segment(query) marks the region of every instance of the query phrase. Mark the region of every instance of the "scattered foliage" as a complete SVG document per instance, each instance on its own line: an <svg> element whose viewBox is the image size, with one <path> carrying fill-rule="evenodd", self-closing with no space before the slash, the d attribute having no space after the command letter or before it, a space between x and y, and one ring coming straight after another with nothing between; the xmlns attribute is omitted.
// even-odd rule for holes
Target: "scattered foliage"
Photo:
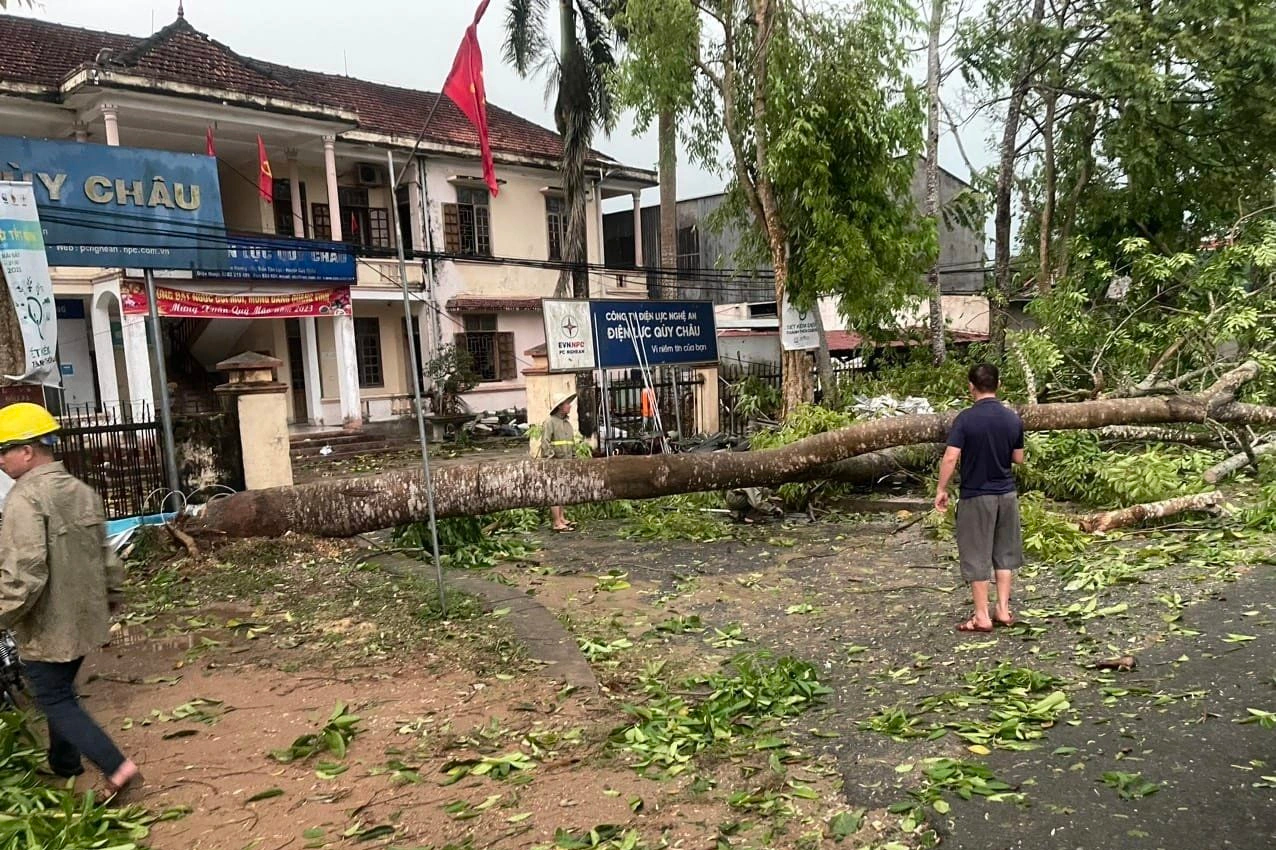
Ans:
<svg viewBox="0 0 1276 850"><path fill-rule="evenodd" d="M658 678L662 664L651 665L640 679L647 698L644 703L627 705L625 709L636 721L612 732L612 745L637 755L636 769L645 772L652 768L670 777L687 770L696 754L764 731L771 721L800 714L831 692L820 684L811 665L788 656L776 658L766 652L739 654L728 662L728 672L687 679L672 689ZM680 693L686 691L707 693L702 700L692 703Z"/></svg>
<svg viewBox="0 0 1276 850"><path fill-rule="evenodd" d="M304 761L323 753L331 753L337 758L344 758L350 743L359 732L357 725L360 719L357 715L348 713L346 703L338 702L323 727L317 732L300 736L287 748L271 751L270 755L274 760L285 764L300 761Z"/></svg>
<svg viewBox="0 0 1276 850"><path fill-rule="evenodd" d="M26 724L26 718L17 712L2 712L0 716L0 813L0 850L91 850L95 848L134 848L149 835L149 826L157 820L137 807L107 807L93 793L77 794L69 786L57 787L40 778L38 773L45 758L42 749Z"/></svg>

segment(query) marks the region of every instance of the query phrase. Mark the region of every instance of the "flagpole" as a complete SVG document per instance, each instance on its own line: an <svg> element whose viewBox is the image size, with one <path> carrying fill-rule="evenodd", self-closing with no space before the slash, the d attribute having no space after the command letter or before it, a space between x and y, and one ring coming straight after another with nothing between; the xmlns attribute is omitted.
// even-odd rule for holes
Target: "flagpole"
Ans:
<svg viewBox="0 0 1276 850"><path fill-rule="evenodd" d="M409 161L414 159L419 150L429 126L443 96L443 92L436 93L434 102L408 156ZM393 194L397 189L406 171L406 165L393 182L391 190ZM391 160L391 175L394 174L393 164ZM397 219L397 211L395 214Z"/></svg>
<svg viewBox="0 0 1276 850"><path fill-rule="evenodd" d="M392 189L390 201L396 237L398 263L410 360L423 473L427 499L428 524L430 533L433 564L436 572L441 618L447 618L447 605L439 549L434 489L430 469L428 445L423 400L421 367L416 346L411 344L413 318L411 314L411 303L406 276L406 261L397 202ZM395 174L393 150L387 150L387 158L391 176ZM394 185L396 190L399 182L396 178ZM399 174L400 180L407 166Z"/></svg>

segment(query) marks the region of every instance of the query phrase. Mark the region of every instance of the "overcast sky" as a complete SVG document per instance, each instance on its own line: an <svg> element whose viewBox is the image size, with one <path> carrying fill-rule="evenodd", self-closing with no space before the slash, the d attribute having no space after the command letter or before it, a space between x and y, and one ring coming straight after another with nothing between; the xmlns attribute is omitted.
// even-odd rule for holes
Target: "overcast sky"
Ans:
<svg viewBox="0 0 1276 850"><path fill-rule="evenodd" d="M478 0L222 0L185 0L186 19L194 26L242 55L303 68L437 92L448 73L457 47ZM20 13L56 22L143 37L175 20L178 0L42 0L35 9ZM542 79L522 79L500 59L506 0L493 0L480 29L489 101L552 129L552 108L546 104ZM628 165L654 169L657 157L654 133L635 135L630 115L623 115L611 137L598 139L594 146ZM724 185L722 177L683 165L679 170L679 198L715 193ZM979 122L963 132L964 146L978 168L990 162L985 143L986 126ZM968 175L954 143L946 135L941 146L941 164L964 179ZM654 188L643 197L647 205L657 202Z"/></svg>

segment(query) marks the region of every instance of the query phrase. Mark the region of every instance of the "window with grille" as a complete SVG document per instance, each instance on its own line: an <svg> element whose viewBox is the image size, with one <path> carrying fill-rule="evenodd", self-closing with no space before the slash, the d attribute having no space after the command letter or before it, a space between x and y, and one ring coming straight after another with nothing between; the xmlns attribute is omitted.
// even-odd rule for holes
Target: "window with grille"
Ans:
<svg viewBox="0 0 1276 850"><path fill-rule="evenodd" d="M330 209L327 204L313 203L311 207L311 219L313 223L314 238L321 240L332 240Z"/></svg>
<svg viewBox="0 0 1276 850"><path fill-rule="evenodd" d="M512 332L497 332L497 317L493 314L466 315L464 321L465 333L456 334L455 343L457 347L468 352L473 362L473 370L482 382L512 381L517 379L517 363L514 351L514 336Z"/></svg>
<svg viewBox="0 0 1276 850"><path fill-rule="evenodd" d="M388 208L370 208L368 212L369 225L368 230L369 247L388 249L392 247L390 215Z"/></svg>
<svg viewBox="0 0 1276 850"><path fill-rule="evenodd" d="M677 232L677 268L684 270L698 270L700 266L700 250L698 228L694 225L679 228Z"/></svg>
<svg viewBox="0 0 1276 850"><path fill-rule="evenodd" d="M291 185L289 179L275 179L272 184L273 204L275 219L275 231L277 235L305 238L306 224L306 191L304 182L299 185L303 232L299 234L295 232L291 191Z"/></svg>
<svg viewBox="0 0 1276 850"><path fill-rule="evenodd" d="M567 208L564 198L556 196L545 197L548 237L548 259L552 261L561 261L564 257L567 240Z"/></svg>
<svg viewBox="0 0 1276 850"><path fill-rule="evenodd" d="M354 318L356 353L360 387L383 387L384 383L381 349L380 320L375 318Z"/></svg>
<svg viewBox="0 0 1276 850"><path fill-rule="evenodd" d="M489 196L487 190L457 188L457 204L443 204L444 239L446 250L451 253L485 256L492 256Z"/></svg>

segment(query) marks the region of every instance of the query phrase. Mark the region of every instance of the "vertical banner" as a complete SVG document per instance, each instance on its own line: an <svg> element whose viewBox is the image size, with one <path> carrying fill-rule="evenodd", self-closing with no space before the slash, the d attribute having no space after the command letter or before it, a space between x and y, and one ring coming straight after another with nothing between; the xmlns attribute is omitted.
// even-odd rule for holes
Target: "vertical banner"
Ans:
<svg viewBox="0 0 1276 850"><path fill-rule="evenodd" d="M809 310L800 310L786 297L781 318L781 328L782 348L787 351L819 349L820 341L816 317L817 306Z"/></svg>
<svg viewBox="0 0 1276 850"><path fill-rule="evenodd" d="M57 359L57 331L56 310L43 236L31 183L0 182L0 269L16 311L25 349L24 368L22 374L4 377L16 380L53 386L61 385Z"/></svg>
<svg viewBox="0 0 1276 850"><path fill-rule="evenodd" d="M594 332L591 317L591 302L584 300L564 300L542 299L542 309L547 347L548 368L550 372L575 372L591 370L597 367Z"/></svg>

